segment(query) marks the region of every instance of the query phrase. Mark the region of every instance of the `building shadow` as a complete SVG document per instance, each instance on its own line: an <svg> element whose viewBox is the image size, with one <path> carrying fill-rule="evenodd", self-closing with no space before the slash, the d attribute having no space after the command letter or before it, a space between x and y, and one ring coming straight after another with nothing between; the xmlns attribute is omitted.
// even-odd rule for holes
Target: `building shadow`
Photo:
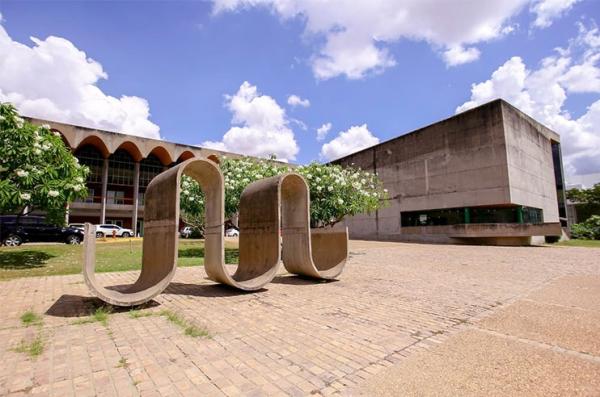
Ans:
<svg viewBox="0 0 600 397"><path fill-rule="evenodd" d="M55 317L71 318L80 317L84 317L92 315L100 308L109 308L111 313L117 313L128 312L133 309L142 309L154 307L159 305L156 301L152 300L142 305L131 307L123 307L110 305L95 297L72 295L62 295L44 314Z"/></svg>
<svg viewBox="0 0 600 397"><path fill-rule="evenodd" d="M181 295L185 295L201 297L227 297L244 295L264 292L268 290L264 288L253 291L245 291L222 284L192 284L175 282L171 282L167 288L163 292L164 294Z"/></svg>

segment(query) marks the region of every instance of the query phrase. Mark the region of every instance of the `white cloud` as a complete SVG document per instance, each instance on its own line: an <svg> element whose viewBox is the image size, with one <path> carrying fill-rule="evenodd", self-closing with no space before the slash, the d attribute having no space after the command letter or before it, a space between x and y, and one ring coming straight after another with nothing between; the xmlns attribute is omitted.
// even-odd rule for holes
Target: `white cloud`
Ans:
<svg viewBox="0 0 600 397"><path fill-rule="evenodd" d="M379 143L379 139L372 134L368 129L367 124L362 124L364 125L350 127L347 131L343 131L338 134L338 136L331 141L323 145L320 154L322 158L328 161L343 157L350 154Z"/></svg>
<svg viewBox="0 0 600 397"><path fill-rule="evenodd" d="M51 36L43 40L32 37L33 47L29 47L12 39L1 25L0 28L0 101L13 103L23 115L147 137L160 139L159 126L149 120L150 115L148 102L143 98L132 96L124 96L118 98L105 94L97 85L99 80L108 78L100 63L87 57L86 53L75 47L70 41L63 38Z"/></svg>
<svg viewBox="0 0 600 397"><path fill-rule="evenodd" d="M234 96L226 96L226 106L233 113L232 122L233 126L225 133L221 141L204 141L201 146L253 156L266 157L275 154L279 160L285 161L294 160L299 150L293 131L288 127L289 121L284 110L271 96L259 94L257 87L245 81Z"/></svg>
<svg viewBox="0 0 600 397"><path fill-rule="evenodd" d="M327 79L339 76L345 76L350 79L359 79L371 74L381 72L398 62L386 47L402 39L428 42L441 55L449 67L479 59L479 50L474 46L480 43L499 38L513 31L515 26L510 20L534 1L530 9L542 23L548 23L563 14L573 5L575 0L562 0L443 1L435 0L349 0L327 1L303 0L213 0L215 14L262 6L270 9L283 20L298 18L305 23L305 37L317 43L317 49L310 60L314 75L319 79Z"/></svg>
<svg viewBox="0 0 600 397"><path fill-rule="evenodd" d="M571 41L571 45L566 49L558 49L557 54L543 59L537 69L528 69L520 57L513 57L507 61L494 72L489 80L473 85L471 91L471 99L457 108L457 113L497 98L503 98L560 134L562 150L565 161L565 167L568 174L580 174L600 171L600 98L593 101L581 117L574 119L564 107L569 93L585 92L600 93L598 60L600 59L600 46L590 45L598 33L598 28L587 29L581 26L579 38Z"/></svg>
<svg viewBox="0 0 600 397"><path fill-rule="evenodd" d="M317 129L317 140L320 141L324 140L326 136L331 129L332 127L332 125L329 121L328 123L324 123L322 126Z"/></svg>
<svg viewBox="0 0 600 397"><path fill-rule="evenodd" d="M533 23L535 27L544 28L551 26L554 20L560 17L571 9L579 0L535 0L531 6L531 12L536 14L536 18Z"/></svg>
<svg viewBox="0 0 600 397"><path fill-rule="evenodd" d="M287 102L290 106L294 107L298 106L305 107L309 107L311 102L307 99L303 99L300 97L294 94L293 94L288 97Z"/></svg>
<svg viewBox="0 0 600 397"><path fill-rule="evenodd" d="M459 44L458 46L454 46L445 51L443 55L445 61L448 66L454 66L462 64L471 62L479 59L480 55L480 51L475 47L465 48Z"/></svg>

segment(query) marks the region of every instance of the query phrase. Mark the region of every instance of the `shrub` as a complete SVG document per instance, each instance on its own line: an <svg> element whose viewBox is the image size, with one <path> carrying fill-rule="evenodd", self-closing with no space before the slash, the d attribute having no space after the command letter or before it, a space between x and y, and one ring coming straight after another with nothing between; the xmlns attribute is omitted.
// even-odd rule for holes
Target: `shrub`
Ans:
<svg viewBox="0 0 600 397"><path fill-rule="evenodd" d="M600 215L593 215L584 222L575 224L571 226L571 237L575 239L600 240Z"/></svg>

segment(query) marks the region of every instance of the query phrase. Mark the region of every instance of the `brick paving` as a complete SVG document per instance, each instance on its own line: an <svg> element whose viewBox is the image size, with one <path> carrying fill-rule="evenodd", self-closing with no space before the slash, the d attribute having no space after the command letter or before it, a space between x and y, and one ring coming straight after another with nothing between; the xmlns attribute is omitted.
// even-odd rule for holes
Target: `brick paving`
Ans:
<svg viewBox="0 0 600 397"><path fill-rule="evenodd" d="M350 261L338 282L313 282L282 274L261 292L243 293L209 282L201 267L178 269L174 282L144 312L159 312L166 309L179 314L188 322L209 330L210 338L192 338L163 316L131 317L127 310L111 314L106 326L100 323L72 324L90 313L101 303L90 297L81 275L25 278L0 283L0 395L103 396L235 396L320 395L347 394L376 374L418 352L428 350L464 329L464 325L490 315L565 275L600 275L600 249L554 247L497 247L377 243L352 241ZM38 358L32 358L13 350L22 340L30 341L39 335L44 339L45 350ZM134 282L136 272L102 274L98 277L108 286ZM43 326L24 327L18 318L29 309L43 314Z"/></svg>

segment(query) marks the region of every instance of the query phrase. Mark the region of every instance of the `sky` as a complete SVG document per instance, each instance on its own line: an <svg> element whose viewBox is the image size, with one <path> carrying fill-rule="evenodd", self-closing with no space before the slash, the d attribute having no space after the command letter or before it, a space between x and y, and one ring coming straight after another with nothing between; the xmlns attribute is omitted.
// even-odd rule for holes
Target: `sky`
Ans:
<svg viewBox="0 0 600 397"><path fill-rule="evenodd" d="M13 103L23 115L257 156L276 154L279 159L301 164L313 161L328 161L393 138L494 99L500 96L560 134L567 176L600 172L600 4L599 0L515 0L489 1L467 0L328 0L98 1L0 1L0 101Z"/></svg>

